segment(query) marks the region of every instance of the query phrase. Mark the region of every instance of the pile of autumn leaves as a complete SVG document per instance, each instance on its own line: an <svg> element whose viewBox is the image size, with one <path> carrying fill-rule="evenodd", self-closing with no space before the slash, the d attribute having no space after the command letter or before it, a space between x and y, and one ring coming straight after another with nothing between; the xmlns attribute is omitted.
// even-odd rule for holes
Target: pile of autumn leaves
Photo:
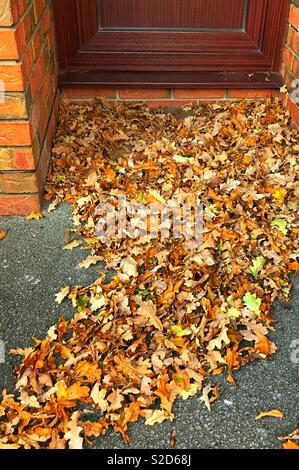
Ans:
<svg viewBox="0 0 299 470"><path fill-rule="evenodd" d="M147 426L173 419L173 404L176 398L185 399L201 391L201 399L209 409L219 390L208 383L207 376L225 373L228 381L234 384L234 371L255 359L267 359L276 351L275 344L266 336L274 329L271 308L275 299L287 300L290 292L289 271L298 271L297 221L299 192L298 179L298 135L289 127L289 117L278 101L270 98L264 101L212 104L192 110L188 108L172 113L151 111L141 104L111 104L98 100L85 106L61 102L60 120L47 183L47 199L51 200L50 213L63 200L71 203L75 230L65 249L85 248L87 258L79 265L83 270L94 264L97 273L94 283L87 287L63 286L56 299L59 304L70 299L75 311L73 320L60 319L43 340L35 339L35 345L25 350L14 350L13 354L24 354L24 359L17 369L17 398L4 392L0 410L0 448L79 448L93 437L103 435L111 425L128 442L128 425L143 417ZM203 204L204 227L201 244L189 245L184 234L179 238L162 239L145 235L135 238L129 232L124 240L112 237L105 244L97 235L97 225L101 217L97 208L106 201L118 210L118 197L126 194L128 203L160 206L171 200L179 203L186 199L191 205L199 201ZM140 226L139 214L130 214L131 227ZM299 430L288 437L294 447Z"/></svg>

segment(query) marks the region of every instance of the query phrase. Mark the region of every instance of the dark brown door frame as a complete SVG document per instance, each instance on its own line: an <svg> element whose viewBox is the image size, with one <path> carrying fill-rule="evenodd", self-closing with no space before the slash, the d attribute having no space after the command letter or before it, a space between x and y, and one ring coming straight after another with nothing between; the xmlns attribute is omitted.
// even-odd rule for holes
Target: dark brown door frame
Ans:
<svg viewBox="0 0 299 470"><path fill-rule="evenodd" d="M181 32L174 49L174 33L170 31L98 31L97 0L54 0L60 70L60 85L65 86L83 86L98 85L102 86L183 87L199 87L214 88L233 87L237 88L246 87L278 87L281 83L280 67L281 61L281 52L289 4L289 0L248 0L248 14L246 31L230 32ZM161 34L163 34L163 51L159 50L161 42Z"/></svg>

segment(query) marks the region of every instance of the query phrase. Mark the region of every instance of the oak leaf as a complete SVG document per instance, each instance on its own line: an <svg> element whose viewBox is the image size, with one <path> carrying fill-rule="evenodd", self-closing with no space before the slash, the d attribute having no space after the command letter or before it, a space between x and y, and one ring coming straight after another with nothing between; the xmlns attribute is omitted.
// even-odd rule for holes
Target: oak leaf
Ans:
<svg viewBox="0 0 299 470"><path fill-rule="evenodd" d="M108 403L106 399L105 399L107 391L105 391L107 390L102 388L100 391L99 387L99 383L95 384L91 392L91 395L90 395L94 403L99 407L102 412L104 412L106 411L108 407Z"/></svg>
<svg viewBox="0 0 299 470"><path fill-rule="evenodd" d="M78 411L74 413L73 414L70 420L67 425L67 427L68 431L65 433L64 437L67 442L68 440L68 445L69 449L82 449L83 447L83 439L80 435L83 430L83 428L79 426L78 425L78 420L80 416L80 412Z"/></svg>
<svg viewBox="0 0 299 470"><path fill-rule="evenodd" d="M62 288L58 294L56 294L55 299L56 297L56 302L59 304L61 304L64 299L66 298L70 291L70 287L67 286L67 287Z"/></svg>
<svg viewBox="0 0 299 470"><path fill-rule="evenodd" d="M156 307L150 299L149 301L145 302L143 302L140 306L137 311L137 314L144 318L145 322L149 324L154 326L156 328L161 331L163 330L163 325L160 319L157 315L157 311Z"/></svg>
<svg viewBox="0 0 299 470"><path fill-rule="evenodd" d="M166 420L168 420L172 421L175 415L167 413L165 410L155 410L151 412L146 419L145 424L146 425L151 426L157 423L161 424L162 423Z"/></svg>

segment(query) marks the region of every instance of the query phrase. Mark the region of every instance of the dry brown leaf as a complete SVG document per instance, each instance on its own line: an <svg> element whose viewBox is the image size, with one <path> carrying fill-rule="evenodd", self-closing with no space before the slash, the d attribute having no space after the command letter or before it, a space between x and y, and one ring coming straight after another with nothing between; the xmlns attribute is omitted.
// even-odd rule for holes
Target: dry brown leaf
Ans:
<svg viewBox="0 0 299 470"><path fill-rule="evenodd" d="M137 314L143 317L144 318L146 323L148 323L156 328L161 331L163 330L163 325L156 312L156 307L151 300L150 301L144 302L140 306L137 311Z"/></svg>
<svg viewBox="0 0 299 470"><path fill-rule="evenodd" d="M91 265L95 265L96 264L103 259L101 256L91 255L86 258L86 259L81 262L80 262L78 266L81 268L85 268L86 269L90 267Z"/></svg>
<svg viewBox="0 0 299 470"><path fill-rule="evenodd" d="M73 250L75 248L80 247L78 246L82 245L82 241L78 240L74 240L74 241L70 243L63 247L64 250Z"/></svg>
<svg viewBox="0 0 299 470"><path fill-rule="evenodd" d="M79 426L78 425L78 420L80 416L80 412L76 411L78 412L73 413L73 414L67 426L68 431L65 433L64 437L67 442L68 440L68 445L69 449L82 449L83 447L83 439L80 435L83 430L83 428Z"/></svg>
<svg viewBox="0 0 299 470"><path fill-rule="evenodd" d="M54 211L61 202L62 202L60 198L55 198L55 200L49 205L48 209L48 213L50 213Z"/></svg>
<svg viewBox="0 0 299 470"><path fill-rule="evenodd" d="M273 410L266 412L262 412L254 419L259 420L265 417L269 417L284 418L285 416L285 414L281 411L277 409L273 409Z"/></svg>
<svg viewBox="0 0 299 470"><path fill-rule="evenodd" d="M299 445L293 441L289 440L287 442L283 443L283 447L286 449L292 449L297 450L299 449Z"/></svg>
<svg viewBox="0 0 299 470"><path fill-rule="evenodd" d="M7 235L8 233L8 231L0 231L0 241L4 239Z"/></svg>
<svg viewBox="0 0 299 470"><path fill-rule="evenodd" d="M108 403L106 399L105 398L107 393L108 392L104 389L99 390L99 385L97 382L93 388L91 393L91 397L95 404L99 407L102 412L104 412L106 411L108 407Z"/></svg>
<svg viewBox="0 0 299 470"><path fill-rule="evenodd" d="M58 294L56 294L55 298L57 303L60 304L62 303L65 298L66 298L70 291L70 287L67 286L67 287L62 288Z"/></svg>

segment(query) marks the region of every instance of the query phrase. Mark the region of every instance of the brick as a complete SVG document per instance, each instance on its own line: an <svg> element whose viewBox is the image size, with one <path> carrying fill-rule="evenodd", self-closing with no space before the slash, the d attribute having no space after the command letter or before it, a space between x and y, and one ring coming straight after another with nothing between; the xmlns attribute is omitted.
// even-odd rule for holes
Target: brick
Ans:
<svg viewBox="0 0 299 470"><path fill-rule="evenodd" d="M119 91L119 95L120 99L153 99L170 98L169 92L168 89L120 89Z"/></svg>
<svg viewBox="0 0 299 470"><path fill-rule="evenodd" d="M31 131L29 122L25 121L26 122L18 121L20 122L6 121L0 121L0 146L31 146Z"/></svg>
<svg viewBox="0 0 299 470"><path fill-rule="evenodd" d="M41 88L43 82L45 71L46 66L45 65L45 61L43 53L41 53L39 58L34 69L30 78L30 83L31 93L34 101L37 93Z"/></svg>
<svg viewBox="0 0 299 470"><path fill-rule="evenodd" d="M294 39L295 30L290 28L290 26L287 32L287 37L286 44L292 49L293 49L293 45Z"/></svg>
<svg viewBox="0 0 299 470"><path fill-rule="evenodd" d="M28 149L24 149L18 148L20 149L16 149L13 153L13 165L15 169L24 170L35 169L35 165L33 153L33 149L32 148Z"/></svg>
<svg viewBox="0 0 299 470"><path fill-rule="evenodd" d="M35 169L35 162L32 148L24 148L19 147L15 148L0 148L0 171L19 170L31 170Z"/></svg>
<svg viewBox="0 0 299 470"><path fill-rule="evenodd" d="M22 69L24 80L27 82L31 74L35 58L34 55L33 45L32 40L27 46L25 54L23 58Z"/></svg>
<svg viewBox="0 0 299 470"><path fill-rule="evenodd" d="M290 70L292 67L294 58L294 54L292 50L289 47L285 46L283 53L283 62Z"/></svg>
<svg viewBox="0 0 299 470"><path fill-rule="evenodd" d="M172 108L178 108L184 106L196 106L198 101L194 100L147 100L146 103L150 108L157 108L161 107Z"/></svg>
<svg viewBox="0 0 299 470"><path fill-rule="evenodd" d="M295 77L283 63L282 66L281 71L284 81L284 83L288 86L286 87L290 87L292 82L295 78Z"/></svg>
<svg viewBox="0 0 299 470"><path fill-rule="evenodd" d="M289 22L292 26L298 30L299 28L299 8L293 5L291 5L289 18Z"/></svg>
<svg viewBox="0 0 299 470"><path fill-rule="evenodd" d="M31 37L35 27L34 14L33 7L31 7L26 13L25 17L22 20L22 26L24 31L26 44L28 42Z"/></svg>
<svg viewBox="0 0 299 470"><path fill-rule="evenodd" d="M295 103L294 103L290 97L290 96L287 97L286 106L289 110L291 114L291 116L297 128L299 128L299 106Z"/></svg>
<svg viewBox="0 0 299 470"><path fill-rule="evenodd" d="M295 76L299 78L299 61L297 57L294 57L292 68L291 70Z"/></svg>
<svg viewBox="0 0 299 470"><path fill-rule="evenodd" d="M24 82L23 78L21 65L13 63L4 65L0 63L0 79L4 81L5 91L24 91Z"/></svg>
<svg viewBox="0 0 299 470"><path fill-rule="evenodd" d="M0 29L0 60L10 60L15 59L15 60L19 59L19 53L17 45L16 36L16 31L13 29Z"/></svg>
<svg viewBox="0 0 299 470"><path fill-rule="evenodd" d="M41 101L44 103L46 103L48 97L50 92L51 86L51 81L52 77L49 70L48 72L47 70L46 75L41 88L40 95Z"/></svg>
<svg viewBox="0 0 299 470"><path fill-rule="evenodd" d="M225 90L223 89L218 89L220 90L214 89L175 89L174 88L173 93L174 98L197 99L211 99L216 98L214 99L224 98L225 96Z"/></svg>
<svg viewBox="0 0 299 470"><path fill-rule="evenodd" d="M43 10L45 6L45 1L43 0L35 0L33 5L34 9L34 13L35 23L37 24L42 14Z"/></svg>
<svg viewBox="0 0 299 470"><path fill-rule="evenodd" d="M57 110L57 100L53 108L54 99L57 94L57 75L58 69L56 57L55 37L53 17L50 0L0 0L0 26L13 26L13 28L0 28L0 79L5 81L5 102L0 104L0 214L19 214L23 215L40 210L40 196L46 176L51 147L55 129ZM53 107L52 116L49 116ZM41 151L41 141L43 146Z"/></svg>
<svg viewBox="0 0 299 470"><path fill-rule="evenodd" d="M32 43L34 59L36 60L38 57L42 48L42 36L40 30L37 30L32 39Z"/></svg>
<svg viewBox="0 0 299 470"><path fill-rule="evenodd" d="M42 17L40 27L43 34L46 35L46 34L49 30L51 25L51 17L49 8L46 8Z"/></svg>
<svg viewBox="0 0 299 470"><path fill-rule="evenodd" d="M278 90L274 89L228 89L227 92L227 97L230 98L263 98L271 95L272 96L278 96Z"/></svg>
<svg viewBox="0 0 299 470"><path fill-rule="evenodd" d="M0 192L5 193L35 193L38 191L36 174L34 173L13 172L15 173L4 173L0 174Z"/></svg>
<svg viewBox="0 0 299 470"><path fill-rule="evenodd" d="M48 33L48 39L47 37L49 49L52 50L53 46L54 48L55 38L56 40L55 36L55 32L54 28L50 28L50 29Z"/></svg>
<svg viewBox="0 0 299 470"><path fill-rule="evenodd" d="M42 109L40 121L38 126L38 130L40 141L40 142L44 142L43 141L46 131L49 119L49 116L48 107L46 106Z"/></svg>
<svg viewBox="0 0 299 470"><path fill-rule="evenodd" d="M51 154L49 150L45 144L42 150L39 163L36 174L39 187L41 195L43 192L43 188L46 180L48 168L49 163Z"/></svg>
<svg viewBox="0 0 299 470"><path fill-rule="evenodd" d="M10 4L10 0L0 0L0 26L11 26L13 23L13 19Z"/></svg>
<svg viewBox="0 0 299 470"><path fill-rule="evenodd" d="M0 194L0 215L17 215L24 216L28 215L33 212L39 212L41 209L41 204L39 194L25 195L21 195L17 194L13 195L6 195Z"/></svg>
<svg viewBox="0 0 299 470"><path fill-rule="evenodd" d="M39 102L36 100L34 104L30 120L31 120L31 122L33 134L35 134L38 129L39 124L41 116L41 108L42 108Z"/></svg>
<svg viewBox="0 0 299 470"><path fill-rule="evenodd" d="M116 98L116 89L110 88L101 88L95 87L97 88L68 88L64 89L64 94L67 98L72 99L86 99L98 97L115 98Z"/></svg>
<svg viewBox="0 0 299 470"><path fill-rule="evenodd" d="M27 7L27 6L30 2L30 0L12 0L11 2L11 6L12 14L14 22L17 22L19 19L24 13Z"/></svg>
<svg viewBox="0 0 299 470"><path fill-rule="evenodd" d="M27 116L26 105L24 95L19 93L15 94L16 93L6 93L3 102L0 101L0 119L13 119L26 118Z"/></svg>
<svg viewBox="0 0 299 470"><path fill-rule="evenodd" d="M292 47L293 51L298 55L299 55L299 32L294 31Z"/></svg>

